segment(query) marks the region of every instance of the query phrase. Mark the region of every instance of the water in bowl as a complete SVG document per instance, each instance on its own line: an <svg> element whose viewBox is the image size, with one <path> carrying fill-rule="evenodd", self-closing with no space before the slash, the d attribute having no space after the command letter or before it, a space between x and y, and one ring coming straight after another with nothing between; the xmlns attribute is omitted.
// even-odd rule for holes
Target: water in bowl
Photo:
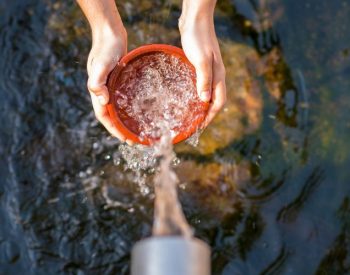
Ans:
<svg viewBox="0 0 350 275"><path fill-rule="evenodd" d="M179 57L159 52L153 52L143 55L131 61L124 67L120 73L115 93L115 102L118 114L125 126L135 133L142 139L157 140L166 132L170 132L172 139L181 132L189 128L194 121L203 118L205 113L203 105L198 104L199 98L196 91L195 80L195 74L188 64L184 63Z"/></svg>

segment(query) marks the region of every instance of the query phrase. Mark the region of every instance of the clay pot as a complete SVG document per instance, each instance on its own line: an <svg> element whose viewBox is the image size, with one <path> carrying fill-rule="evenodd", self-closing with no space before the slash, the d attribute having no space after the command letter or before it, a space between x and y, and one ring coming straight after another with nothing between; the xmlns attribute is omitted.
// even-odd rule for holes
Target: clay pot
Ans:
<svg viewBox="0 0 350 275"><path fill-rule="evenodd" d="M121 59L117 66L113 70L110 74L107 81L107 85L110 95L110 100L107 106L108 111L116 128L128 139L136 143L147 145L153 144L156 139L149 137L145 137L141 138L138 128L138 121L134 118L130 118L128 115L118 103L116 92L117 90L127 94L127 90L123 91L120 90L122 82L128 81L125 76L121 79L121 75L128 69L128 65L145 56L146 55L151 55L159 52L177 57L182 62L189 67L192 72L193 77L191 79L195 88L195 69L186 57L182 49L174 46L162 44L152 44L148 45L142 46L131 51ZM184 124L181 129L177 129L177 135L172 139L173 144L183 141L189 137L198 129L205 118L209 107L209 103L202 102L197 95L198 100L195 101L196 108L188 107L189 111L185 117Z"/></svg>

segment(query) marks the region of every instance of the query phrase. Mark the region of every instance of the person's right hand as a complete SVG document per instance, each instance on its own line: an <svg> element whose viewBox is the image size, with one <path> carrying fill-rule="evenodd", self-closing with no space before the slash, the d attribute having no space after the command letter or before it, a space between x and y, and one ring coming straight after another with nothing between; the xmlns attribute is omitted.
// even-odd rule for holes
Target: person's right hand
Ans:
<svg viewBox="0 0 350 275"><path fill-rule="evenodd" d="M102 123L109 132L123 142L131 143L114 125L108 111L106 106L109 101L109 93L106 84L108 75L112 71L119 61L127 52L127 35L125 27L121 26L116 30L111 30L107 27L100 30L94 33L93 38L92 48L89 55L87 64L88 80L87 86L91 96L92 103L97 120Z"/></svg>

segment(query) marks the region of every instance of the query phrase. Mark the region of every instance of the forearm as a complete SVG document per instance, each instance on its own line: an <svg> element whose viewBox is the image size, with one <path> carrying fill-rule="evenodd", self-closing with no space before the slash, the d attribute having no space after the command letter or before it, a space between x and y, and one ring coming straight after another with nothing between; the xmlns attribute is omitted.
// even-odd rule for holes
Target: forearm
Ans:
<svg viewBox="0 0 350 275"><path fill-rule="evenodd" d="M77 0L78 3L86 17L90 25L92 32L92 36L94 41L99 40L101 36L105 36L111 34L118 35L119 32L123 32L124 30L123 24L114 0Z"/></svg>
<svg viewBox="0 0 350 275"><path fill-rule="evenodd" d="M179 20L179 27L181 31L191 26L191 25L200 23L201 21L213 25L213 16L216 3L216 0L183 0L182 11L181 16Z"/></svg>

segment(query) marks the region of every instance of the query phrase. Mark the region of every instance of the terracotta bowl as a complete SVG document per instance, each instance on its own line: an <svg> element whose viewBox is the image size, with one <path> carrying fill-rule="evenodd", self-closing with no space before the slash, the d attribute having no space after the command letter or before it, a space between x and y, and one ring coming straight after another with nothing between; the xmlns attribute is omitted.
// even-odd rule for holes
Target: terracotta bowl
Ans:
<svg viewBox="0 0 350 275"><path fill-rule="evenodd" d="M146 145L150 145L156 141L154 138L146 137L141 138L137 130L137 120L132 120L132 126L136 127L130 127L130 121L126 123L126 118L128 114L124 112L118 103L116 91L120 91L121 81L125 81L125 79L121 80L120 75L128 68L128 64L130 64L136 60L146 55L151 55L155 53L162 53L176 57L188 67L192 72L193 77L190 79L193 81L194 87L196 82L195 75L195 70L193 66L186 57L182 49L174 46L162 44L153 44L142 46L131 51L121 59L117 66L113 70L110 74L107 81L107 85L110 95L110 100L107 106L110 115L116 128L128 139L134 142ZM181 129L177 129L177 134L172 141L175 144L184 140L191 136L199 127L205 118L209 107L209 103L202 102L197 95L196 103L196 114L190 111L186 115L187 117L186 122ZM127 91L123 91L122 92L127 93ZM193 110L195 108L188 108ZM129 127L126 126L128 123Z"/></svg>

